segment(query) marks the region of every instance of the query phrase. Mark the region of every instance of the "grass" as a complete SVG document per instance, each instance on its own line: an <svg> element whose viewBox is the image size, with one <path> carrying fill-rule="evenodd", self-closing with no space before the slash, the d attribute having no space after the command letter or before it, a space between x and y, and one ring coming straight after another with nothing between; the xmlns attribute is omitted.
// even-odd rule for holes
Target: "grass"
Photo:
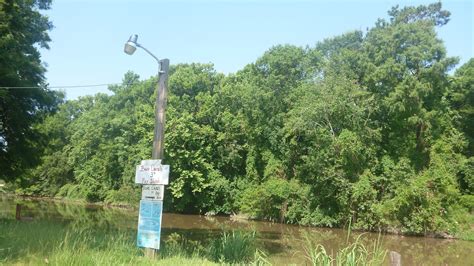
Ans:
<svg viewBox="0 0 474 266"><path fill-rule="evenodd" d="M144 256L142 249L136 247L136 230L101 229L86 227L82 229L67 223L53 223L46 221L21 221L0 219L0 265L137 265L207 265L230 264L263 265L270 265L267 255L257 247L256 233L239 231L222 232L218 238L205 242L190 240L177 233L173 233L165 237L157 259L153 260ZM381 247L379 240L364 245L360 235L354 242L349 243L349 232L346 246L334 254L321 245L311 239L309 235L305 235L305 253L308 263L314 265L379 265L383 263L386 253Z"/></svg>
<svg viewBox="0 0 474 266"><path fill-rule="evenodd" d="M336 252L336 254L328 253L324 247L320 244L315 245L309 240L305 240L307 241L305 248L306 257L309 263L313 265L322 265L326 266L341 265L383 265L387 252L381 249L379 242L376 242L371 245L366 245L361 242L359 236L355 242Z"/></svg>
<svg viewBox="0 0 474 266"><path fill-rule="evenodd" d="M197 254L172 253L164 251L159 260L152 260L143 256L143 250L136 247L134 231L102 230L81 230L69 228L64 224L54 224L47 222L36 221L26 222L19 222L12 220L0 220L0 264L12 265L129 265L216 265L217 264Z"/></svg>
<svg viewBox="0 0 474 266"><path fill-rule="evenodd" d="M264 253L256 249L256 236L254 232L245 232L235 231L222 233L220 237L209 243L204 243L187 239L176 233L168 235L161 248L157 260L153 260L144 256L142 249L136 247L136 232L132 230L120 230L114 229L100 230L89 227L83 229L72 227L65 223L54 223L43 221L28 221L0 220L0 264L11 265L143 265L214 265L223 263L264 265L269 264Z"/></svg>
<svg viewBox="0 0 474 266"><path fill-rule="evenodd" d="M387 252L386 250L382 248L380 237L376 240L368 244L363 243L361 239L363 234L359 235L351 244L349 240L351 232L349 224L348 234L346 240L346 246L338 251L334 254L327 251L323 245L319 244L315 244L315 242L307 233L304 237L304 246L305 256L309 263L313 265L323 266L346 265L352 266L361 265L383 265Z"/></svg>
<svg viewBox="0 0 474 266"><path fill-rule="evenodd" d="M224 232L221 237L213 241L210 248L209 253L210 257L214 261L225 263L241 263L239 262L249 263L254 257L257 251L256 248L256 236L255 232L232 231L231 233Z"/></svg>

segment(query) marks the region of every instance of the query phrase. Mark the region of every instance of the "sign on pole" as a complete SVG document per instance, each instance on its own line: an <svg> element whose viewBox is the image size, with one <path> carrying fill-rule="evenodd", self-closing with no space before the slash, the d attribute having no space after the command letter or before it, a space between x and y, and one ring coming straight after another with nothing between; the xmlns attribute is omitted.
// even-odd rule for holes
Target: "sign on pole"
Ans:
<svg viewBox="0 0 474 266"><path fill-rule="evenodd" d="M142 190L142 200L158 200L162 201L163 200L164 192L164 185L143 185Z"/></svg>
<svg viewBox="0 0 474 266"><path fill-rule="evenodd" d="M161 222L162 210L163 202L154 200L141 200L140 203L139 220L138 224L137 245L140 247L148 248L159 249L160 245Z"/></svg>
<svg viewBox="0 0 474 266"><path fill-rule="evenodd" d="M160 160L142 160L140 165L136 166L135 183L142 184L146 184L167 185L169 181L169 165L162 165Z"/></svg>
<svg viewBox="0 0 474 266"><path fill-rule="evenodd" d="M137 245L140 247L155 249L159 249L160 245L161 222L164 190L164 185L167 185L169 181L169 165L162 165L160 160L142 160L140 164L136 168L135 183L142 184L142 198L140 202L137 241Z"/></svg>

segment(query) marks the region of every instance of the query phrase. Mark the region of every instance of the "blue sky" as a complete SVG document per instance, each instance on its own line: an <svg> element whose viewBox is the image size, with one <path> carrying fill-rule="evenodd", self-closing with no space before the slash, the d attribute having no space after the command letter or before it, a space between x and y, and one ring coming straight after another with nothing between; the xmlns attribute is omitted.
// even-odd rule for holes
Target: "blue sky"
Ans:
<svg viewBox="0 0 474 266"><path fill-rule="evenodd" d="M427 4L434 1L289 1L208 1L95 0L54 0L51 10L45 12L56 27L50 33L51 39L50 50L42 50L42 59L47 65L47 81L52 86L120 83L125 71L132 70L144 79L156 74L157 66L154 59L139 49L132 57L123 53L123 44L133 32L139 35L138 41L160 58L170 58L171 64L196 62L205 63L213 63L218 72L229 73L236 72L247 64L253 62L272 46L279 44L291 44L301 46L313 46L319 41L353 30L363 30L374 25L377 18L386 18L387 11L396 4L403 5ZM439 37L444 40L449 56L460 56L461 64L473 57L474 51L473 21L474 7L472 0L443 1L444 8L452 12L451 21L445 26L438 29ZM107 87L97 87L66 89L67 99L73 99L83 95L94 94L98 92L107 92Z"/></svg>

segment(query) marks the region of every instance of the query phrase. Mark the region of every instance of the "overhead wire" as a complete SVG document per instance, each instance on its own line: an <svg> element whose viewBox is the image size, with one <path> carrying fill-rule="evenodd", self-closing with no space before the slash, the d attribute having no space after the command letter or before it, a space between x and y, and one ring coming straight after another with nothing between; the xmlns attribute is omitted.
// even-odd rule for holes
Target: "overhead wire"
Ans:
<svg viewBox="0 0 474 266"><path fill-rule="evenodd" d="M65 89L78 88L97 87L105 86L122 85L132 85L129 83L104 83L102 84L96 84L78 85L74 85L54 86L0 86L0 89L46 89L44 88L51 89Z"/></svg>

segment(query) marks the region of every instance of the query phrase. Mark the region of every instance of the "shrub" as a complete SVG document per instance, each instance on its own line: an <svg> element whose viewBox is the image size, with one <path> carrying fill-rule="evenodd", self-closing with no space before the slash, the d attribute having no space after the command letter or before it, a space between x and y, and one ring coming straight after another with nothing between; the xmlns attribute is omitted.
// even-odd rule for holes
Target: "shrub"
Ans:
<svg viewBox="0 0 474 266"><path fill-rule="evenodd" d="M134 187L126 185L121 187L117 190L111 190L107 192L107 195L105 199L105 203L112 204L132 204L136 205L139 201L140 197L140 191L141 191L138 187Z"/></svg>
<svg viewBox="0 0 474 266"><path fill-rule="evenodd" d="M85 194L83 190L81 189L80 185L74 184L65 184L65 185L61 187L59 191L56 195L56 196L61 197L72 199L83 199L85 198Z"/></svg>
<svg viewBox="0 0 474 266"><path fill-rule="evenodd" d="M233 231L230 233L224 232L221 237L212 242L209 252L209 255L212 260L217 262L234 263L246 263L250 262L256 253L256 232L249 232Z"/></svg>

